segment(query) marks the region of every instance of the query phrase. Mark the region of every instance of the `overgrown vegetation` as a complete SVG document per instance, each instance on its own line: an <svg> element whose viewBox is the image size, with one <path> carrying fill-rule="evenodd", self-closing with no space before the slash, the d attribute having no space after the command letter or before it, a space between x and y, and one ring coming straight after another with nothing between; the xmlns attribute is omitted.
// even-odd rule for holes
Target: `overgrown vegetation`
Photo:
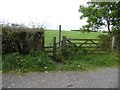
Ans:
<svg viewBox="0 0 120 90"><path fill-rule="evenodd" d="M26 55L21 55L17 53L7 54L3 54L2 62L3 72L10 71L14 70L13 71L21 72L36 71L46 71L53 70L55 66L55 65L52 59L51 59L44 53L38 53L38 52L36 53L32 52Z"/></svg>

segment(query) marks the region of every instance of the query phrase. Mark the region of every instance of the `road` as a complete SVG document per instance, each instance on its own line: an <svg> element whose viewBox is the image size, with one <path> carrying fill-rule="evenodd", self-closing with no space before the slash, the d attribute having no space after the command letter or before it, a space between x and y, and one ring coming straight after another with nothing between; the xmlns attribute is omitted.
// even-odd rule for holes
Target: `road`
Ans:
<svg viewBox="0 0 120 90"><path fill-rule="evenodd" d="M118 88L118 68L104 68L93 71L83 71L85 72L79 71L69 71L47 72L31 72L27 73L24 75L18 75L7 73L2 75L2 87L5 88Z"/></svg>

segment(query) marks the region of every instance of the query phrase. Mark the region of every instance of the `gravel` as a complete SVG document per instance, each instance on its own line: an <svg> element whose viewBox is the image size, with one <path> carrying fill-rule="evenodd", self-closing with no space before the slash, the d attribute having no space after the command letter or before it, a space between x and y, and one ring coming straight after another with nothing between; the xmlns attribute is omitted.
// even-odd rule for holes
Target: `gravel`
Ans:
<svg viewBox="0 0 120 90"><path fill-rule="evenodd" d="M48 72L30 72L20 76L20 75L13 74L7 73L2 75L2 87L5 88L118 88L118 68L104 68L93 71L88 71L90 72L84 71L85 72L79 71L70 71Z"/></svg>

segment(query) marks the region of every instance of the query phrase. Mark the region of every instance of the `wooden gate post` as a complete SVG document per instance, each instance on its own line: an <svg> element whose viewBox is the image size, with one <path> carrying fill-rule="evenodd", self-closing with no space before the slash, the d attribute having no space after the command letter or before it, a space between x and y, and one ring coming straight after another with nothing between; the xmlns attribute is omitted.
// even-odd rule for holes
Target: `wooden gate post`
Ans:
<svg viewBox="0 0 120 90"><path fill-rule="evenodd" d="M61 41L61 25L59 25L59 49L60 51Z"/></svg>
<svg viewBox="0 0 120 90"><path fill-rule="evenodd" d="M54 37L53 40L53 58L56 59L56 37Z"/></svg>

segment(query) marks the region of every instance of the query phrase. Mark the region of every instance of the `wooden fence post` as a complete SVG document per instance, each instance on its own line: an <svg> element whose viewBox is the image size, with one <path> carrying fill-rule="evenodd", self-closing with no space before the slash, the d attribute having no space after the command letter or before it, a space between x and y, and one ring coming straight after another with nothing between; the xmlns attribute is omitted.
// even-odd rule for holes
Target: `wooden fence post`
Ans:
<svg viewBox="0 0 120 90"><path fill-rule="evenodd" d="M112 39L111 47L111 51L113 51L115 46L115 36L113 36Z"/></svg>
<svg viewBox="0 0 120 90"><path fill-rule="evenodd" d="M54 37L53 40L53 58L56 59L56 37Z"/></svg>
<svg viewBox="0 0 120 90"><path fill-rule="evenodd" d="M62 45L62 49L65 48L66 44L66 36L63 36Z"/></svg>

